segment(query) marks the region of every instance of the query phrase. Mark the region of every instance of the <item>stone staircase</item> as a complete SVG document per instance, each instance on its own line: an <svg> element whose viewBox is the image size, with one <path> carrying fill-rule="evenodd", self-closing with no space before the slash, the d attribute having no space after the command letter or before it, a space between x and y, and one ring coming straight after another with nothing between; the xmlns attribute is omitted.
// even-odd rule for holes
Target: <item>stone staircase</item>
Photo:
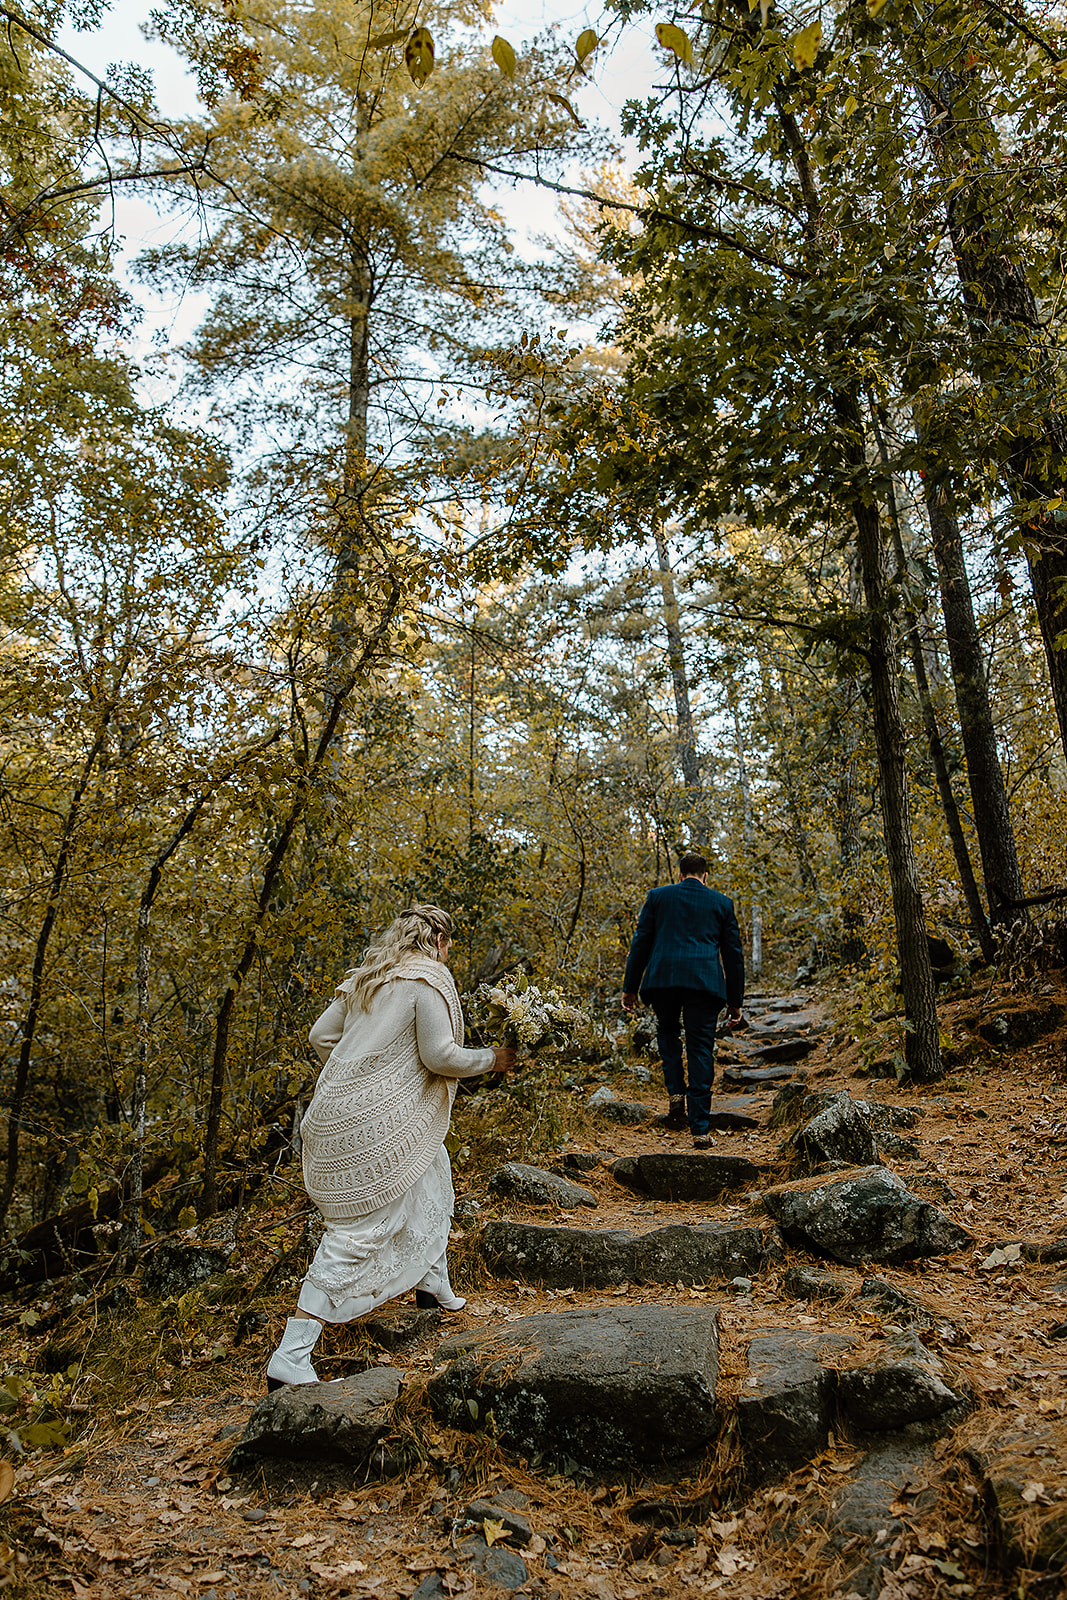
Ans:
<svg viewBox="0 0 1067 1600"><path fill-rule="evenodd" d="M554 1171L508 1162L488 1185L494 1215L478 1227L478 1250L494 1281L545 1301L534 1313L463 1328L437 1346L425 1395L438 1422L469 1431L490 1430L502 1448L534 1466L670 1483L700 1470L712 1452L728 1463L720 1490L735 1503L821 1457L833 1443L845 1453L833 1504L795 1497L797 1519L818 1516L840 1552L859 1550L844 1590L863 1596L879 1593L903 1493L931 1473L936 1442L966 1415L972 1395L951 1357L960 1332L933 1306L869 1273L871 1268L953 1256L975 1242L967 1232L880 1162L880 1139L919 1155L896 1130L918 1119L910 1109L811 1091L800 1066L819 1046L825 1031L814 1004L788 994L749 1000L750 1027L723 1042L721 1083L738 1092L715 1097L712 1123L728 1137L761 1140L762 1155L680 1148L651 1123L658 1107L596 1091L587 1102L594 1124L632 1151L568 1150ZM393 1396L378 1370L332 1385L280 1391L261 1402L238 1449L238 1459L299 1450L301 1434L349 1439L341 1452L369 1463L389 1432ZM404 1332L390 1335L390 1314L378 1318L390 1348L431 1335L438 1315L403 1310ZM774 1306L774 1325L735 1327L735 1308L753 1305L754 1285ZM615 1225L619 1209L648 1200L655 1225L643 1230ZM549 1208L555 1218L513 1214Z"/></svg>

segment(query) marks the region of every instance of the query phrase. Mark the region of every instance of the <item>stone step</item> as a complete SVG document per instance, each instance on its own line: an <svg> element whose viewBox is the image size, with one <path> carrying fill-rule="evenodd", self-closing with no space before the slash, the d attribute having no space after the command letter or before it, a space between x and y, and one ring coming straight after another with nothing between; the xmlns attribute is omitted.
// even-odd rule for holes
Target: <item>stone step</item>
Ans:
<svg viewBox="0 0 1067 1600"><path fill-rule="evenodd" d="M894 1173L881 1166L873 1166L769 1188L762 1197L765 1208L778 1222L787 1241L850 1266L860 1266L868 1262L893 1264L951 1253L973 1246L973 1237L927 1201L914 1196Z"/></svg>
<svg viewBox="0 0 1067 1600"><path fill-rule="evenodd" d="M476 1330L456 1336L439 1347L436 1358L450 1365L431 1380L427 1391L436 1417L444 1424L470 1430L485 1426L491 1414L494 1433L506 1447L527 1455L538 1453L596 1468L620 1469L632 1463L687 1456L708 1446L717 1432L718 1325L716 1309L709 1306L623 1306L568 1309L521 1318L487 1335Z"/></svg>
<svg viewBox="0 0 1067 1600"><path fill-rule="evenodd" d="M583 1206L594 1208L598 1206L598 1201L592 1191L564 1176L522 1163L512 1162L497 1170L489 1180L488 1190L491 1195L530 1205L551 1205L565 1210Z"/></svg>
<svg viewBox="0 0 1067 1600"><path fill-rule="evenodd" d="M597 1230L535 1224L503 1219L485 1223L480 1242L483 1259L494 1274L555 1289L611 1287L627 1281L693 1284L753 1277L781 1257L776 1231L755 1226L703 1223L695 1225L672 1224L639 1236L623 1230Z"/></svg>
<svg viewBox="0 0 1067 1600"><path fill-rule="evenodd" d="M618 1182L637 1192L655 1199L670 1201L710 1200L729 1190L754 1187L760 1179L760 1168L745 1156L691 1152L670 1152L621 1157L609 1169Z"/></svg>

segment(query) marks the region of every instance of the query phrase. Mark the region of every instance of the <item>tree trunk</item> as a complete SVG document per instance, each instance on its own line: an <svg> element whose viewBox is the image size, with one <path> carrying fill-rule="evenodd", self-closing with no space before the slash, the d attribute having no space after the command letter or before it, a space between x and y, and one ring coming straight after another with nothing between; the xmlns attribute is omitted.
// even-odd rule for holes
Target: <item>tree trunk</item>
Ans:
<svg viewBox="0 0 1067 1600"><path fill-rule="evenodd" d="M104 713L93 744L85 760L64 821L49 887L44 916L35 947L27 1009L22 1026L22 1036L8 1116L6 1162L3 1186L0 1190L0 1225L5 1221L12 1202L17 1181L21 1124L30 1078L30 1071L43 992L45 964L49 945L59 907L59 901L66 879L70 852L87 788L105 744L112 713L109 707Z"/></svg>
<svg viewBox="0 0 1067 1600"><path fill-rule="evenodd" d="M941 70L922 87L930 141L947 177L961 180L946 197L946 215L969 325L976 370L983 383L1015 393L1024 381L1037 400L1040 434L1025 426L1015 430L1004 479L1005 489L1022 515L1022 527L1035 604L1048 664L1049 678L1062 742L1067 752L1067 653L1058 642L1067 628L1067 528L1053 512L1034 511L1032 503L1063 497L1067 440L1059 352L1052 350L1021 260L1008 203L989 198L987 172L996 170L997 135L976 87L951 70ZM991 215L999 204L1001 217Z"/></svg>
<svg viewBox="0 0 1067 1600"><path fill-rule="evenodd" d="M690 700L677 598L667 543L661 527L657 524L655 535L659 578L663 599L664 620L668 646L668 660L676 713L677 747L689 811L690 843L697 848L707 848L710 841L703 780L696 745L696 738Z"/></svg>
<svg viewBox="0 0 1067 1600"><path fill-rule="evenodd" d="M842 427L845 454L856 487L851 508L856 528L856 544L867 612L867 650L885 846L891 884L905 1018L905 1070L916 1081L931 1081L942 1075L938 1020L919 875L914 851L906 774L906 740L898 696L895 630L880 519L869 485L862 415L856 395L839 392L834 395L835 410Z"/></svg>
<svg viewBox="0 0 1067 1600"><path fill-rule="evenodd" d="M744 745L735 683L730 679L728 687L729 700L734 726L738 765L739 783L742 801L742 821L744 846L750 872L756 871L753 857L754 833L751 804L751 794L744 749ZM750 904L751 968L753 979L760 977L762 972L762 914L760 902L754 896Z"/></svg>
<svg viewBox="0 0 1067 1600"><path fill-rule="evenodd" d="M972 928L987 963L995 959L995 945L979 892L949 772L930 688L918 614L910 603L905 612L906 629L924 730L952 849ZM903 577L907 569L907 555L903 541L895 486L891 471L887 447L876 409L871 405L872 424L885 476L885 496L899 573Z"/></svg>
<svg viewBox="0 0 1067 1600"><path fill-rule="evenodd" d="M1012 918L1004 903L1024 898L1024 888L1011 821L1007 792L997 747L986 676L986 665L975 618L962 542L947 483L928 473L924 481L924 492L938 574L947 639L974 818L992 924Z"/></svg>

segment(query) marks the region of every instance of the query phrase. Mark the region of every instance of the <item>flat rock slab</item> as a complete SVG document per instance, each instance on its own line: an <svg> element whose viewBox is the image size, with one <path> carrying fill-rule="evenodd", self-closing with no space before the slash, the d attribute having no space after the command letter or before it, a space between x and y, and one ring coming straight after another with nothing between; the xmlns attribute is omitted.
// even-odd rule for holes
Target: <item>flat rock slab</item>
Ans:
<svg viewBox="0 0 1067 1600"><path fill-rule="evenodd" d="M765 1045L754 1053L758 1058L769 1063L791 1063L800 1061L816 1049L819 1042L817 1037L805 1036Z"/></svg>
<svg viewBox="0 0 1067 1600"><path fill-rule="evenodd" d="M728 1281L738 1276L752 1277L781 1254L773 1230L708 1223L696 1225L675 1224L638 1236L622 1230L600 1230L556 1227L505 1220L487 1222L481 1233L482 1255L491 1271L503 1277L538 1283L550 1288L604 1288L624 1282L678 1282L693 1284L715 1279Z"/></svg>
<svg viewBox="0 0 1067 1600"><path fill-rule="evenodd" d="M972 1246L972 1236L928 1202L913 1195L896 1175L884 1167L869 1167L816 1180L777 1186L763 1193L764 1208L776 1219L787 1242L814 1250L853 1267L874 1261L890 1264L951 1253Z"/></svg>
<svg viewBox="0 0 1067 1600"><path fill-rule="evenodd" d="M803 1465L827 1447L834 1408L836 1374L822 1365L820 1358L848 1351L854 1343L848 1336L829 1332L775 1331L757 1332L748 1346L748 1378L744 1380L738 1397L738 1427L747 1480L754 1485L774 1480Z"/></svg>
<svg viewBox="0 0 1067 1600"><path fill-rule="evenodd" d="M608 1121L621 1125L639 1125L648 1121L653 1115L651 1108L640 1102L632 1102L616 1099L606 1085L592 1094L586 1102L587 1109Z"/></svg>
<svg viewBox="0 0 1067 1600"><path fill-rule="evenodd" d="M564 1209L573 1209L579 1206L598 1207L597 1198L591 1191L567 1178L523 1163L511 1162L500 1169L489 1179L488 1190L494 1196L511 1199L530 1205L550 1205Z"/></svg>
<svg viewBox="0 0 1067 1600"><path fill-rule="evenodd" d="M706 1446L717 1430L718 1325L714 1307L635 1306L574 1309L523 1318L492 1334L464 1333L442 1344L437 1357L450 1365L427 1386L431 1406L441 1422L470 1430L485 1424L490 1414L500 1440L512 1450L563 1458L596 1468L626 1470L633 1461L655 1461L688 1455Z"/></svg>
<svg viewBox="0 0 1067 1600"><path fill-rule="evenodd" d="M364 1319L362 1325L381 1348L392 1350L403 1349L436 1333L441 1321L441 1309L422 1309L408 1304L389 1309L382 1310Z"/></svg>
<svg viewBox="0 0 1067 1600"><path fill-rule="evenodd" d="M764 1068L746 1068L730 1066L725 1067L722 1074L723 1078L731 1081L752 1084L765 1084L795 1077L793 1066L782 1065Z"/></svg>
<svg viewBox="0 0 1067 1600"><path fill-rule="evenodd" d="M400 1390L400 1375L391 1368L374 1368L338 1382L284 1386L263 1398L255 1408L230 1460L235 1469L260 1456L365 1462L392 1425L392 1409Z"/></svg>
<svg viewBox="0 0 1067 1600"><path fill-rule="evenodd" d="M762 1126L762 1120L754 1112L751 1099L746 1096L731 1096L714 1097L711 1102L710 1127L717 1131L740 1130L754 1130Z"/></svg>
<svg viewBox="0 0 1067 1600"><path fill-rule="evenodd" d="M626 1187L651 1198L673 1201L711 1200L727 1190L752 1187L760 1178L760 1168L746 1157L692 1152L674 1152L622 1157L609 1168L613 1176Z"/></svg>
<svg viewBox="0 0 1067 1600"><path fill-rule="evenodd" d="M852 1427L864 1431L884 1431L901 1428L915 1422L926 1422L957 1410L968 1401L965 1390L951 1386L949 1370L938 1355L924 1346L913 1330L888 1340L877 1363L863 1368L842 1371L839 1375L838 1394L843 1412Z"/></svg>

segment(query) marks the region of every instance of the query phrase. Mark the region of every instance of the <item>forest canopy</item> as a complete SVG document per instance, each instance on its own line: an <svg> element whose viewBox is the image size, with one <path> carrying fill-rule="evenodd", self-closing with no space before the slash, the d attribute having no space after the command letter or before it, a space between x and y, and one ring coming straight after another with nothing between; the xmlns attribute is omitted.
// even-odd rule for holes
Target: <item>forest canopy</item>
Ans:
<svg viewBox="0 0 1067 1600"><path fill-rule="evenodd" d="M481 3L169 1L150 24L194 75L199 99L182 120L163 117L137 60L96 79L61 40L107 16L95 6L4 5L0 55L0 446L3 495L0 824L4 1012L2 1201L9 1237L79 1202L127 1249L157 1220L210 1214L275 1158L313 1081L307 1026L371 937L411 897L438 901L457 917L460 987L524 973L611 1017L640 901L695 846L738 909L752 978L825 962L856 974L871 1009L901 1007L899 1074L931 1081L941 1069L930 936L962 965L989 963L1067 887L1067 433L1063 360L1067 24L1060 4L879 0L820 6L720 0L676 12L626 1L532 43L505 40ZM206 308L162 401L138 334L140 288L200 295ZM655 87L610 130L582 121L585 83L608 77L621 27L644 28ZM126 272L112 226L116 193L144 195L172 225ZM534 248L517 234L516 207L539 186L559 200L558 227Z"/></svg>

